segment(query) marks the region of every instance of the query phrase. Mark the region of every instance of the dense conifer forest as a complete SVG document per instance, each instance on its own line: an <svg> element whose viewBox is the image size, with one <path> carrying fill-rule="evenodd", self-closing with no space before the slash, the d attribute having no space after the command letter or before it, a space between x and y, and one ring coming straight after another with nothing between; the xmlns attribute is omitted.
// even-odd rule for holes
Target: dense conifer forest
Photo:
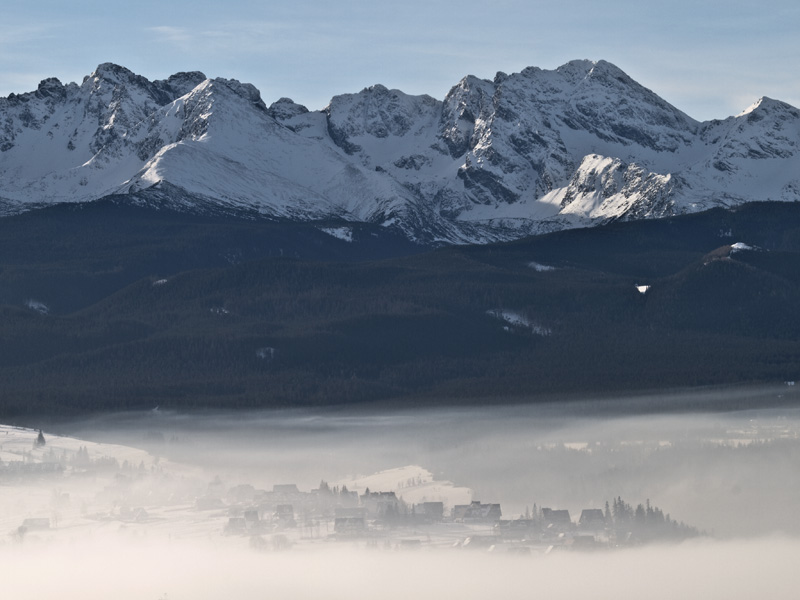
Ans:
<svg viewBox="0 0 800 600"><path fill-rule="evenodd" d="M0 219L0 417L162 407L181 409L308 406L382 402L392 404L524 401L682 387L787 382L800 377L800 208L792 204L750 204L737 209L553 233L505 244L435 248L417 247L386 228L340 223L294 224L218 215L193 215L104 202L78 207L55 207ZM337 239L321 229L350 226L353 242Z"/></svg>

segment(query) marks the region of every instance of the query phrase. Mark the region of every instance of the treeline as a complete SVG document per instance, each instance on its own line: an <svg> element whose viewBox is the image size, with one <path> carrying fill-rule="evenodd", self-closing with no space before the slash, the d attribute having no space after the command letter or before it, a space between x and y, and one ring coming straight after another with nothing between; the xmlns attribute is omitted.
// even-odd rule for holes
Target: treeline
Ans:
<svg viewBox="0 0 800 600"><path fill-rule="evenodd" d="M634 542L671 541L678 541L698 536L702 533L696 528L674 520L668 514L664 514L660 508L651 506L649 498L644 505L640 503L634 508L618 496L610 507L607 501L605 507L605 516L608 526L613 529L617 540L624 540Z"/></svg>

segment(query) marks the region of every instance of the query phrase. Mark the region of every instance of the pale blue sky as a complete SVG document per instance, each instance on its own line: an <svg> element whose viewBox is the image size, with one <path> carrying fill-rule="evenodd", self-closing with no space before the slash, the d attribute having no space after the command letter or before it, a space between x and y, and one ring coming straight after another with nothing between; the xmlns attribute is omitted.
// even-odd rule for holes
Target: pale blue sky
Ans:
<svg viewBox="0 0 800 600"><path fill-rule="evenodd" d="M427 1L383 2L375 0L281 2L244 0L213 1L197 0L119 2L44 0L29 1L0 0L0 96L33 90L41 79L51 76L78 82L101 62L116 62L152 80L183 70L202 70L207 76L235 78L255 84L267 104L285 95L313 109L323 108L334 94L355 92L376 82L414 94L426 93L440 99L467 73L491 79L497 71L516 72L527 66L553 68L575 58L607 59L695 119L723 118L738 113L762 95L800 105L800 4L795 1L675 0L670 2L561 0Z"/></svg>

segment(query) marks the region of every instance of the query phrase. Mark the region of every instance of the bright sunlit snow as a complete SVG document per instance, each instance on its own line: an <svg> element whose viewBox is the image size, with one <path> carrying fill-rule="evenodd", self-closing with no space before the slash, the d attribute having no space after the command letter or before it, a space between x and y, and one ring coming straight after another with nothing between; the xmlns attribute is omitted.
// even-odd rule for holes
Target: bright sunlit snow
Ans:
<svg viewBox="0 0 800 600"><path fill-rule="evenodd" d="M753 250L753 247L741 242L739 242L731 245L731 254L741 251Z"/></svg>
<svg viewBox="0 0 800 600"><path fill-rule="evenodd" d="M320 230L338 239L348 242L353 242L353 231L351 227L336 227L334 228L320 228Z"/></svg>

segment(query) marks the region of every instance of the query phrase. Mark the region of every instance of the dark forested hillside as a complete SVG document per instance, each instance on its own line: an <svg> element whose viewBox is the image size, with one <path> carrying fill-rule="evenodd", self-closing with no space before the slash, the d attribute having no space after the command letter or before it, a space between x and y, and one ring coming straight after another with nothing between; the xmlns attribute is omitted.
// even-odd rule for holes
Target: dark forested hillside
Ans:
<svg viewBox="0 0 800 600"><path fill-rule="evenodd" d="M0 220L0 410L1 416L163 406L175 408L285 406L383 402L533 401L551 394L585 394L672 387L795 380L800 364L800 209L792 204L759 204L655 221L615 223L599 228L566 231L500 245L454 247L424 252L379 227L357 226L349 243L321 231L331 224L301 225L220 217L202 217L105 203L77 210L63 206Z"/></svg>

